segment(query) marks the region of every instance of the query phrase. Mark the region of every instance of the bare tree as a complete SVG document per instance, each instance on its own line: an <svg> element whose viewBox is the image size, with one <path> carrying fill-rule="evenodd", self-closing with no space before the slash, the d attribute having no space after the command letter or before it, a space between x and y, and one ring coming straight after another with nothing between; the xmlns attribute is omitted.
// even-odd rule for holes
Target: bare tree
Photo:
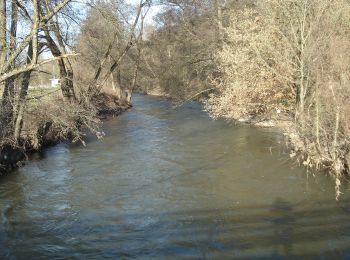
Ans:
<svg viewBox="0 0 350 260"><path fill-rule="evenodd" d="M38 58L41 47L39 43L39 34L40 28L44 27L53 17L57 13L69 3L69 0L66 0L54 6L44 15L40 15L40 9L41 5L39 0L34 0L25 4L16 0L11 0L11 8L7 8L8 1L1 1L0 11L1 35L0 39L1 43L0 74L0 81L3 86L3 90L1 108L1 121L3 134L6 138L12 136L16 140L19 138L20 128L22 120L31 72L47 61L38 62ZM19 38L17 34L17 29L20 18L30 22L30 27L27 33L23 35ZM21 81L20 93L18 99L15 99L15 81ZM20 57L24 53L27 57L23 63ZM10 28L9 33L7 32L7 28Z"/></svg>
<svg viewBox="0 0 350 260"><path fill-rule="evenodd" d="M145 19L149 10L149 6L148 8L142 15L142 11L141 14L141 19L140 23L139 34L136 38L135 42L137 51L137 55L132 81L130 86L126 91L126 98L127 102L131 102L131 100L132 94L137 84L138 77L140 66L141 59L143 54L143 43L144 25Z"/></svg>
<svg viewBox="0 0 350 260"><path fill-rule="evenodd" d="M94 78L94 82L99 86L101 86L97 88L99 92L100 91L101 87L108 79L109 78L111 73L113 73L116 68L120 65L120 63L133 45L133 43L134 33L136 29L144 7L150 5L150 0L141 0L137 8L137 11L136 16L132 25L130 29L129 34L127 38L127 42L124 48L120 53L119 57L113 62L107 71L104 76L101 77L101 83L97 83L97 82L100 78L101 65L97 68L96 73ZM104 56L104 59L101 64L104 65L110 55L111 49L109 46Z"/></svg>

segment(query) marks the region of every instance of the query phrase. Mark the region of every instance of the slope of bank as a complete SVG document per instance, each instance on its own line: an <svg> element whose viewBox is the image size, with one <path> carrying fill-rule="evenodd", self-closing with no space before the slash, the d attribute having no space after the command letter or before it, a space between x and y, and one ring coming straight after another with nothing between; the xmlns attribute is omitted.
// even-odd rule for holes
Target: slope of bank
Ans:
<svg viewBox="0 0 350 260"><path fill-rule="evenodd" d="M55 94L46 96L39 102L32 101L28 108L24 118L23 129L21 133L20 141L17 145L10 141L2 141L0 148L0 175L7 173L22 165L24 161L28 158L27 155L31 153L37 152L49 146L51 146L63 141L80 142L84 144L84 136L87 130L93 133L100 139L103 135L98 131L101 124L106 115L118 116L130 108L131 104L123 100L112 94L102 92L92 98L88 107L75 104L70 104L64 101L60 96Z"/></svg>

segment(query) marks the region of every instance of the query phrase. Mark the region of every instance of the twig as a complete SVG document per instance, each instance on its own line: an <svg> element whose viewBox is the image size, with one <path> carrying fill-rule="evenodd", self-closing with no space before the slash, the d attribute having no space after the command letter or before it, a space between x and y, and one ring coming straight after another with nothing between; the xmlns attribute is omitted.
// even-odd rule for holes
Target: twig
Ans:
<svg viewBox="0 0 350 260"><path fill-rule="evenodd" d="M208 89L207 89L200 92L196 94L185 100L179 104L174 107L175 108L181 107L183 105L187 102L192 100L202 94L206 92L208 92L217 88L218 87L213 87Z"/></svg>

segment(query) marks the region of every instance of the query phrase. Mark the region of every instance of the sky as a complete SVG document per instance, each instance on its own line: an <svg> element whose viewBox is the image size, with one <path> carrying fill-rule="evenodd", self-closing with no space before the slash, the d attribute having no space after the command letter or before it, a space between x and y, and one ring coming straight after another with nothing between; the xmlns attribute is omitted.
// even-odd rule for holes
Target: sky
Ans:
<svg viewBox="0 0 350 260"><path fill-rule="evenodd" d="M154 24L153 19L156 14L159 13L162 7L158 5L159 6L152 6L147 15L146 20L146 24ZM140 2L140 0L125 0L126 3L132 5L137 6ZM83 4L87 2L89 0L78 0L77 2L79 6L79 4Z"/></svg>
<svg viewBox="0 0 350 260"><path fill-rule="evenodd" d="M158 13L159 13L162 7L160 6L152 6L147 15L146 20L146 24L152 24L153 22L153 17ZM139 4L140 0L127 0L125 1L129 4L135 5L135 6Z"/></svg>

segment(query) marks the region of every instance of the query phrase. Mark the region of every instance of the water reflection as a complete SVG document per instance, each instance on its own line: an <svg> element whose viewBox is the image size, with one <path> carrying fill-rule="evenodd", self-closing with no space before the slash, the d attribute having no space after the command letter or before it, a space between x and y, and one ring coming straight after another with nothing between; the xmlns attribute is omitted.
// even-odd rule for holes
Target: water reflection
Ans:
<svg viewBox="0 0 350 260"><path fill-rule="evenodd" d="M134 109L120 117L106 122L105 129L107 136L103 141L90 140L88 147L61 145L47 150L42 157L30 162L27 166L0 180L0 258L62 258L91 259L102 258L179 259L255 259L350 258L349 194L345 192L341 202L334 201L334 186L332 178L322 175L307 178L304 169L295 167L277 143L280 137L273 132L246 127L231 126L221 121L211 121L197 103L192 103L176 110L172 110L170 102L147 97L136 96Z"/></svg>

